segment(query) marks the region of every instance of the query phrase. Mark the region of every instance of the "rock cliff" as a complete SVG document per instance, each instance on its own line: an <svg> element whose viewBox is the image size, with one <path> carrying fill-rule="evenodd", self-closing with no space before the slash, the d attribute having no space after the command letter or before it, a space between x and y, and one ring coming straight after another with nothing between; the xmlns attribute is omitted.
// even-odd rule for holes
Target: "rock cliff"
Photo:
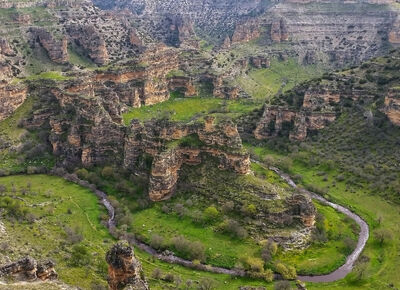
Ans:
<svg viewBox="0 0 400 290"><path fill-rule="evenodd" d="M150 178L149 196L152 200L157 201L168 198L174 193L179 176L179 171L183 164L189 164L193 165L201 163L203 154L217 157L220 163L219 168L236 172L239 174L247 174L250 170L250 164L249 155L241 151L241 140L235 125L229 123L214 125L214 118L208 118L205 122L191 125L172 123L165 121L152 121L142 124L136 120L132 122L125 145L125 157L124 164L126 168L133 170L139 163L144 154L148 154L153 157L153 162L151 167Z"/></svg>
<svg viewBox="0 0 400 290"><path fill-rule="evenodd" d="M10 116L17 108L23 104L27 97L27 90L26 86L22 84L16 85L10 85L6 83L0 83L0 121Z"/></svg>
<svg viewBox="0 0 400 290"><path fill-rule="evenodd" d="M394 125L400 126L400 91L397 89L391 89L388 93L386 97L385 98L384 107L383 111Z"/></svg>
<svg viewBox="0 0 400 290"><path fill-rule="evenodd" d="M109 60L109 56L105 41L101 34L100 35L94 25L71 25L67 27L67 32L71 38L75 41L87 51L88 55L93 61L93 62L97 64L102 65L106 64Z"/></svg>
<svg viewBox="0 0 400 290"><path fill-rule="evenodd" d="M145 279L140 261L135 257L133 248L126 242L121 242L116 244L107 252L106 256L106 260L108 264L108 279L109 289L114 290L127 289L144 290L148 290L149 288Z"/></svg>
<svg viewBox="0 0 400 290"><path fill-rule="evenodd" d="M42 28L31 28L30 32L34 35L33 36L47 52L51 60L57 63L63 64L68 62L69 59L67 47L68 45L67 39L65 36L60 40L55 40L53 36L49 32Z"/></svg>

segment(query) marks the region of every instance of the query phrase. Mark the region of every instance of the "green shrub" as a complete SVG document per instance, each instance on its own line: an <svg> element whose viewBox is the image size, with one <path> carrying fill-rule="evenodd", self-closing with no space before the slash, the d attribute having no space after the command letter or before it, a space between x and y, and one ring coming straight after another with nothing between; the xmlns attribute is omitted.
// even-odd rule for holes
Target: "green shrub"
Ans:
<svg viewBox="0 0 400 290"><path fill-rule="evenodd" d="M211 222L216 220L219 216L219 212L214 206L210 206L204 210L204 217L207 222Z"/></svg>

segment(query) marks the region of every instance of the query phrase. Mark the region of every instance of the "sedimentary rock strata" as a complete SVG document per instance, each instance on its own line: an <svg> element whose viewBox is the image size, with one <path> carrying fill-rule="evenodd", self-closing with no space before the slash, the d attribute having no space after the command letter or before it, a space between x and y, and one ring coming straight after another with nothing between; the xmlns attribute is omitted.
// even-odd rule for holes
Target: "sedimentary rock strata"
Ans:
<svg viewBox="0 0 400 290"><path fill-rule="evenodd" d="M394 125L400 126L400 91L397 89L391 89L385 98L384 107L383 111Z"/></svg>
<svg viewBox="0 0 400 290"><path fill-rule="evenodd" d="M67 39L64 35L61 40L56 40L49 32L44 29L40 28L31 28L31 32L36 39L40 44L47 52L51 60L57 63L63 64L68 62L69 58L67 49L68 43Z"/></svg>
<svg viewBox="0 0 400 290"><path fill-rule="evenodd" d="M125 144L125 156L124 163L125 167L134 170L143 154L148 154L154 157L150 175L150 182L149 195L152 200L157 201L165 199L171 196L174 192L179 176L179 171L183 164L198 164L202 162L201 156L204 154L215 157L220 161L219 168L222 170L231 170L240 174L245 174L249 172L250 168L249 154L241 152L241 140L237 130L236 126L230 123L215 125L213 118L209 118L202 124L185 125L183 124L158 121L152 121L142 124L136 121L132 122ZM198 138L198 144L193 147L184 143L186 137ZM164 142L174 142L182 140L183 144L178 143L170 149Z"/></svg>
<svg viewBox="0 0 400 290"><path fill-rule="evenodd" d="M99 34L96 28L92 25L70 25L67 29L68 35L88 52L88 56L92 59L94 63L101 65L105 64L109 61L109 56L105 41L101 34Z"/></svg>
<svg viewBox="0 0 400 290"><path fill-rule="evenodd" d="M25 85L9 85L6 83L0 83L0 121L10 116L17 108L23 104L27 96L27 89Z"/></svg>
<svg viewBox="0 0 400 290"><path fill-rule="evenodd" d="M106 260L108 264L108 279L109 289L114 290L127 289L144 290L148 290L149 288L145 279L140 261L135 257L133 248L126 242L121 242L116 244L107 252L106 256Z"/></svg>

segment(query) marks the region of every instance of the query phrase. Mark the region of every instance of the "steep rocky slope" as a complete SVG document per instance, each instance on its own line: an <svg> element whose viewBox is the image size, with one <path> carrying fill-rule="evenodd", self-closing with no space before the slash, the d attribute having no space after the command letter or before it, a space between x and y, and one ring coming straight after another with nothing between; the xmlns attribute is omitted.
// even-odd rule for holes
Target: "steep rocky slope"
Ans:
<svg viewBox="0 0 400 290"><path fill-rule="evenodd" d="M294 54L302 61L307 64L323 62L340 66L351 63L358 63L371 57L385 53L389 44L397 44L398 25L396 9L392 1L358 1L354 2L336 1L282 1L275 3L267 1L235 1L229 0L216 2L208 1L141 1L94 1L95 4L104 9L128 9L137 15L138 26L142 33L150 35L169 44L178 45L197 36L227 48L234 44L258 41L260 47L267 46L270 53L276 51L287 54Z"/></svg>
<svg viewBox="0 0 400 290"><path fill-rule="evenodd" d="M291 139L303 141L311 133L322 129L336 120L347 107L358 106L363 112L364 117L372 122L376 116L382 113L386 115L387 121L396 126L400 125L399 120L400 110L397 84L399 80L398 68L400 67L399 58L399 51L395 50L385 57L377 58L365 63L360 67L337 73L325 74L322 78L314 80L299 86L287 93L275 98L271 105L266 105L262 116L254 132L255 138L264 139L279 136L287 136Z"/></svg>

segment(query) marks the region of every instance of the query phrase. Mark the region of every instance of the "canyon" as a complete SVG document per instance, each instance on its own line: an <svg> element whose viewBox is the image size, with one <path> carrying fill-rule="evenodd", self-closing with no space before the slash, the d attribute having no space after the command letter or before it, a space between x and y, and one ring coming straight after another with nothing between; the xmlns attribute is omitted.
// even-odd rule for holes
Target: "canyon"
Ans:
<svg viewBox="0 0 400 290"><path fill-rule="evenodd" d="M358 234L351 222L324 208L329 199L353 190L353 186L364 183L355 177L351 179L344 167L336 174L334 152L346 149L355 151L356 145L339 145L326 153L308 151L340 138L326 137L341 124L352 118L390 144L400 126L399 68L400 64L400 27L398 3L388 0L343 1L295 0L272 1L150 0L110 0L0 1L0 157L5 169L0 168L0 175L34 173L58 175L95 193L110 212L108 219L102 214L100 219L84 212L94 232L106 225L113 237L130 241L114 245L106 254L109 289L149 289L149 285L171 285L166 275L146 281L141 262L156 272L159 260L216 273L232 274L269 281L265 271L277 271L282 256L296 267L303 262L291 256L293 249L310 259L308 249L324 251L323 242L331 246L331 234L337 230L330 223L331 219L345 227L331 253L351 254L351 239ZM52 261L40 263L28 257L0 268L0 278L11 277L23 281L45 281L59 278ZM378 164L358 164L358 159L349 153L357 174L367 179L382 172ZM364 244L356 246L357 258L369 236L368 227L361 217L338 205L332 207L351 217L361 226ZM247 249L248 260L212 245L227 240L237 242L233 247ZM266 245L279 244L278 258L264 256ZM298 172L298 164L308 163L321 167L315 172ZM72 244L59 244L68 258L75 249ZM395 190L398 177L395 171L386 182ZM91 265L93 271L106 275L102 265ZM181 226L186 221L189 230L183 234L175 228ZM352 261L340 275L347 275L354 266ZM76 208L62 208L69 216L81 207ZM204 255L192 256L190 252L201 249ZM209 236L197 244L195 240L208 232ZM190 250L179 248L179 242L190 245ZM284 168L294 176L290 177L274 166ZM157 227L163 218L168 221L161 230ZM253 261L262 264L261 270L254 270ZM43 219L32 215L33 225ZM315 271L338 268L328 265ZM376 182L367 189L384 186ZM306 188L294 186L291 178ZM305 281L314 281L309 276L301 275ZM62 228L68 238L72 230ZM135 252L130 243L144 251ZM48 198L50 191L37 196ZM386 148L375 152L389 154ZM317 191L328 199L312 194ZM312 184L321 177L323 183ZM25 201L12 195L13 200ZM105 237L102 246L110 241ZM140 214L147 214L141 222Z"/></svg>

